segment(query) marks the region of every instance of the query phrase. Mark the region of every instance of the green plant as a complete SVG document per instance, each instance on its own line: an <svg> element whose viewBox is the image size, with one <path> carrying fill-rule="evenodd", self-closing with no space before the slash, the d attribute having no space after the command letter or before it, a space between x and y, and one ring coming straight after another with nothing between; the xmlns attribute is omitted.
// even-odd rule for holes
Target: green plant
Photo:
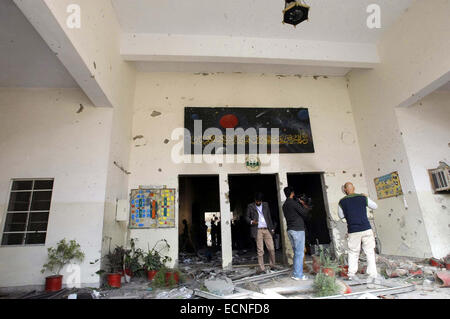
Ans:
<svg viewBox="0 0 450 319"><path fill-rule="evenodd" d="M339 294L340 289L336 281L336 279L337 278L328 276L322 273L318 273L315 278L313 286L314 284L315 295L318 297L322 297L334 295Z"/></svg>
<svg viewBox="0 0 450 319"><path fill-rule="evenodd" d="M74 240L66 241L66 239L63 239L58 242L56 247L51 247L47 249L48 253L48 258L47 263L44 264L41 273L44 273L45 271L49 271L56 275L59 275L63 267L73 261L77 261L82 262L85 256L81 249L80 245Z"/></svg>
<svg viewBox="0 0 450 319"><path fill-rule="evenodd" d="M116 246L116 248L111 252L110 250L105 256L106 260L106 264L108 268L108 272L111 273L118 273L122 271L123 270L124 260L126 252L126 250L121 246Z"/></svg>
<svg viewBox="0 0 450 319"><path fill-rule="evenodd" d="M320 263L322 268L326 268L333 269L335 272L338 268L338 265L336 261L333 260L329 250L327 249L320 249Z"/></svg>
<svg viewBox="0 0 450 319"><path fill-rule="evenodd" d="M163 256L161 255L161 251L166 249L170 249L170 246L167 241L168 240L162 239L155 243L155 244L153 248L143 255L144 267L147 270L158 270L164 267L165 263L171 261L171 258L167 256ZM164 246L159 249L157 249L157 247L160 243L164 243Z"/></svg>
<svg viewBox="0 0 450 319"><path fill-rule="evenodd" d="M136 248L135 241L134 239L131 239L130 243L131 249L125 250L125 255L124 262L125 268L130 270L132 274L136 274L143 270L143 266L141 262L143 258L144 254L143 250L139 248Z"/></svg>
<svg viewBox="0 0 450 319"><path fill-rule="evenodd" d="M157 273L154 278L152 282L152 285L157 288L172 288L177 285L173 275L169 277L169 278L166 282L166 274L170 272L170 273L174 274L177 273L179 278L180 282L184 280L184 276L182 274L179 270L167 268L163 266Z"/></svg>

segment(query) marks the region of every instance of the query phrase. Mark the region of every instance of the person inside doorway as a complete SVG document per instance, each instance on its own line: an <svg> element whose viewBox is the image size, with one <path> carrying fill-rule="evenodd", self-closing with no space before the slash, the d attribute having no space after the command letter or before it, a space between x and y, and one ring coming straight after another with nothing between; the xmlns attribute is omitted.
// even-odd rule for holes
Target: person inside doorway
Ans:
<svg viewBox="0 0 450 319"><path fill-rule="evenodd" d="M211 235L212 247L215 247L215 249L218 245L218 217L214 217L216 216L214 215L212 220L211 221Z"/></svg>
<svg viewBox="0 0 450 319"><path fill-rule="evenodd" d="M305 244L305 224L310 218L309 213L311 209L307 205L304 201L295 197L295 193L293 187L286 187L284 190L286 200L282 207L285 218L286 219L288 235L294 252L293 265L294 269L292 279L297 280L307 280L308 278L303 272L304 267L303 264Z"/></svg>
<svg viewBox="0 0 450 319"><path fill-rule="evenodd" d="M269 265L270 269L275 269L275 253L273 237L275 229L272 220L268 203L263 201L263 194L259 192L255 194L255 201L247 206L246 217L247 222L250 224L250 229L251 237L255 239L257 248L258 266L259 264L258 274L266 272L264 261L264 243L269 253Z"/></svg>
<svg viewBox="0 0 450 319"><path fill-rule="evenodd" d="M349 268L348 272L349 280L358 281L356 274L358 267L358 263L361 245L367 257L367 273L369 276L368 283L373 283L378 277L376 265L375 248L376 244L374 234L367 216L367 206L371 209L377 209L377 204L370 199L366 194L356 194L354 185L348 181L343 187L343 192L347 195L339 201L338 213L340 218L346 220L348 229L347 240L349 252L348 254L349 264Z"/></svg>

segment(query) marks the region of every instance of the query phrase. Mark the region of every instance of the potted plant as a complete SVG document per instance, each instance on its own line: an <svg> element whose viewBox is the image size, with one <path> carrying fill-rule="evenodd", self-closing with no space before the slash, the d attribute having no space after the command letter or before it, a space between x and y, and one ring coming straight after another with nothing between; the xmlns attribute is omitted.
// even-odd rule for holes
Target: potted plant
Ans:
<svg viewBox="0 0 450 319"><path fill-rule="evenodd" d="M144 254L141 248L136 248L134 239L131 239L130 243L131 249L125 251L125 257L124 261L125 271L126 274L131 277L135 275L141 271L142 269L142 265L141 261L143 258Z"/></svg>
<svg viewBox="0 0 450 319"><path fill-rule="evenodd" d="M165 263L171 260L171 258L167 256L162 257L161 252L162 250L171 248L166 240L162 239L155 243L154 247L146 253L143 257L144 263L144 267L147 271L147 276L148 280L153 280L155 276L159 269L163 268ZM161 243L166 244L158 250L157 247Z"/></svg>
<svg viewBox="0 0 450 319"><path fill-rule="evenodd" d="M53 273L53 275L46 277L46 281L45 288L46 291L57 291L61 290L63 277L60 273L64 266L74 261L82 262L85 256L81 249L80 245L74 240L66 241L66 239L63 239L58 242L56 247L51 247L47 249L48 253L48 257L47 261L43 266L41 273L48 271Z"/></svg>
<svg viewBox="0 0 450 319"><path fill-rule="evenodd" d="M123 275L124 261L126 250L121 246L116 246L113 252L109 251L105 256L108 269L107 278L108 284L110 287L119 288L121 287L121 280Z"/></svg>
<svg viewBox="0 0 450 319"><path fill-rule="evenodd" d="M335 276L335 273L338 268L338 266L336 262L331 258L330 252L326 249L325 250L321 250L320 255L321 272L328 276L333 277Z"/></svg>
<svg viewBox="0 0 450 319"><path fill-rule="evenodd" d="M339 258L339 264L340 276L344 278L347 278L348 276L348 269L349 267L347 263L345 254L341 254Z"/></svg>
<svg viewBox="0 0 450 319"><path fill-rule="evenodd" d="M157 287L173 287L179 283L181 275L181 273L179 270L167 268L163 266L156 274L153 280L153 285Z"/></svg>
<svg viewBox="0 0 450 319"><path fill-rule="evenodd" d="M324 297L339 294L340 290L340 288L334 276L329 276L324 273L318 273L315 278L314 281L314 285L313 283L315 293L317 297Z"/></svg>

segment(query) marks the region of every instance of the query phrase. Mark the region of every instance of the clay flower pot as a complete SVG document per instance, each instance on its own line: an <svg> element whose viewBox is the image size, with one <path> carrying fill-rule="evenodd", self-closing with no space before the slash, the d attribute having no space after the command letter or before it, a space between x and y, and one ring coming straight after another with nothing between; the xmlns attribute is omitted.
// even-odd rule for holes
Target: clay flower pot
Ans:
<svg viewBox="0 0 450 319"><path fill-rule="evenodd" d="M323 273L327 276L331 277L335 277L335 274L334 269L330 268L322 268L322 273Z"/></svg>
<svg viewBox="0 0 450 319"><path fill-rule="evenodd" d="M179 282L179 277L177 272L166 272L165 277L166 285L169 286L169 282L171 277L173 277L173 280L174 278L176 284L180 283Z"/></svg>
<svg viewBox="0 0 450 319"><path fill-rule="evenodd" d="M347 278L348 276L348 270L349 266L347 265L343 266L341 266L340 269L340 276L344 278Z"/></svg>
<svg viewBox="0 0 450 319"><path fill-rule="evenodd" d="M122 275L119 273L113 273L107 275L108 285L115 288L119 288L121 287L121 283Z"/></svg>
<svg viewBox="0 0 450 319"><path fill-rule="evenodd" d="M153 280L156 275L158 271L156 270L148 270L147 275L148 275L148 279L149 281Z"/></svg>
<svg viewBox="0 0 450 319"><path fill-rule="evenodd" d="M315 273L319 273L320 271L320 257L318 256L312 256L313 262L312 268L313 266L313 272Z"/></svg>
<svg viewBox="0 0 450 319"><path fill-rule="evenodd" d="M49 292L53 292L58 291L62 289L62 280L63 276L61 275L56 275L47 277L46 276L45 291Z"/></svg>

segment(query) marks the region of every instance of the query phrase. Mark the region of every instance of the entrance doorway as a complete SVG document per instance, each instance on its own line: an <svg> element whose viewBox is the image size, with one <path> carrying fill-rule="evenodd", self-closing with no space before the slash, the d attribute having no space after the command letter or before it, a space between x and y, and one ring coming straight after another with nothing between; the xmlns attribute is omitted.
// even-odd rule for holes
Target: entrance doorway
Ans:
<svg viewBox="0 0 450 319"><path fill-rule="evenodd" d="M232 244L233 250L241 251L249 251L252 255L256 255L256 247L255 242L250 235L250 225L246 222L245 218L247 206L254 201L254 196L256 192L261 192L264 196L263 201L268 203L275 228L274 242L277 254L277 260L279 263L282 259L282 248L280 220L279 200L276 174L262 175L247 174L245 175L228 175L229 190L230 208L233 216L232 227Z"/></svg>
<svg viewBox="0 0 450 319"><path fill-rule="evenodd" d="M211 256L220 249L220 237L216 244L208 246L208 238L213 239L210 237L220 235L220 206L219 175L179 175L179 254L185 254L204 255ZM214 222L213 230L211 234L211 227Z"/></svg>
<svg viewBox="0 0 450 319"><path fill-rule="evenodd" d="M312 217L309 223L307 223L306 240L305 246L309 254L311 254L311 246L318 243L322 245L327 245L331 243L328 221L328 210L326 194L324 191L323 174L321 173L292 173L287 174L288 186L293 187L297 196L305 194L312 199L313 208L311 213Z"/></svg>

